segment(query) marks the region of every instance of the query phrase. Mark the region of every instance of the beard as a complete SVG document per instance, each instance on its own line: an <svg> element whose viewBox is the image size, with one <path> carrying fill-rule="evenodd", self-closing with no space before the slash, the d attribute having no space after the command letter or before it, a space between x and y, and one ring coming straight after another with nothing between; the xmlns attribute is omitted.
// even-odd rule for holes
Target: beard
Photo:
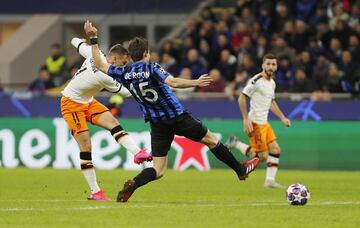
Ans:
<svg viewBox="0 0 360 228"><path fill-rule="evenodd" d="M272 77L273 76L275 72L272 70L265 70L265 74L269 77Z"/></svg>

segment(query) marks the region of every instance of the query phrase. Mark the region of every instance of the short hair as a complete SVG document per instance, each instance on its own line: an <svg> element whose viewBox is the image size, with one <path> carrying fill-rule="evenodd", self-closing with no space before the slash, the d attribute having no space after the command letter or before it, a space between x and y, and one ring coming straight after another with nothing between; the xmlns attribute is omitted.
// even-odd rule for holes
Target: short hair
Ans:
<svg viewBox="0 0 360 228"><path fill-rule="evenodd" d="M127 49L120 44L115 44L117 45L112 46L109 51L108 55L128 55L129 53Z"/></svg>
<svg viewBox="0 0 360 228"><path fill-rule="evenodd" d="M133 61L138 61L142 59L145 52L146 51L148 51L148 41L144 38L140 37L136 37L131 40L130 40L128 48L129 54Z"/></svg>
<svg viewBox="0 0 360 228"><path fill-rule="evenodd" d="M264 63L266 59L273 59L277 60L277 58L274 54L270 53L269 53L264 56L263 57L263 63Z"/></svg>
<svg viewBox="0 0 360 228"><path fill-rule="evenodd" d="M51 46L51 48L61 49L61 45L58 43L53 43Z"/></svg>

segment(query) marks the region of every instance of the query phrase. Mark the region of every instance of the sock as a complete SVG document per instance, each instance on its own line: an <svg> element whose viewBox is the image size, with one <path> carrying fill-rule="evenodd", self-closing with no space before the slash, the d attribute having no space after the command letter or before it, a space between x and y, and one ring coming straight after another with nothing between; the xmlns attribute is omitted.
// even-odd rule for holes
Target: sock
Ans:
<svg viewBox="0 0 360 228"><path fill-rule="evenodd" d="M111 129L111 133L116 141L125 148L131 153L134 155L140 151L140 149L134 141L122 127L123 126L119 125Z"/></svg>
<svg viewBox="0 0 360 228"><path fill-rule="evenodd" d="M269 154L268 158L267 159L266 179L266 180L275 181L275 177L278 169L279 164L279 160L280 154Z"/></svg>
<svg viewBox="0 0 360 228"><path fill-rule="evenodd" d="M143 169L141 173L137 175L134 179L136 188L140 187L156 179L157 176L156 171L154 168L150 167L151 168L147 168Z"/></svg>
<svg viewBox="0 0 360 228"><path fill-rule="evenodd" d="M238 140L237 141L235 145L235 148L239 150L243 155L247 156L247 153L250 148L250 146Z"/></svg>
<svg viewBox="0 0 360 228"><path fill-rule="evenodd" d="M215 156L217 159L223 162L231 168L239 175L243 174L246 172L246 168L241 164L237 161L233 155L225 145L219 141L218 143L211 151Z"/></svg>
<svg viewBox="0 0 360 228"><path fill-rule="evenodd" d="M81 169L84 176L90 188L92 194L97 192L101 190L97 183L95 169L93 166L91 154L91 152L80 152L80 157Z"/></svg>

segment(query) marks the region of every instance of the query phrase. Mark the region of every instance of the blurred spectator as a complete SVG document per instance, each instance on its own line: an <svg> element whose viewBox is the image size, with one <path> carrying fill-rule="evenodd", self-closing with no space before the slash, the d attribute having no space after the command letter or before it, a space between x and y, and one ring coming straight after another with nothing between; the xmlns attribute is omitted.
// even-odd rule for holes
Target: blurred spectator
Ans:
<svg viewBox="0 0 360 228"><path fill-rule="evenodd" d="M327 22L328 21L321 21L316 27L316 37L321 43L324 48L328 49L330 45L330 41L332 37L332 33Z"/></svg>
<svg viewBox="0 0 360 228"><path fill-rule="evenodd" d="M301 20L297 20L295 24L296 31L295 36L294 47L298 53L305 49L310 37L310 35L307 29L305 22Z"/></svg>
<svg viewBox="0 0 360 228"><path fill-rule="evenodd" d="M216 61L212 50L211 50L209 45L207 41L205 40L201 40L200 43L199 52L200 56L204 58L208 63L209 68L211 68L215 67L215 61Z"/></svg>
<svg viewBox="0 0 360 228"><path fill-rule="evenodd" d="M203 22L198 34L198 37L194 40L195 46L197 46L198 48L201 39L205 39L208 43L212 42L212 41L214 34L214 25L212 21L208 20L207 20Z"/></svg>
<svg viewBox="0 0 360 228"><path fill-rule="evenodd" d="M177 50L175 49L171 40L166 40L162 45L160 51L160 56L161 56L165 53L166 53L175 58L176 59L178 58L177 54Z"/></svg>
<svg viewBox="0 0 360 228"><path fill-rule="evenodd" d="M252 12L250 8L248 7L246 7L242 9L241 14L240 20L244 22L247 26L251 26L254 21L253 13Z"/></svg>
<svg viewBox="0 0 360 228"><path fill-rule="evenodd" d="M360 58L360 46L359 37L355 35L351 35L349 38L349 46L348 48L351 53L353 57L353 59L359 60Z"/></svg>
<svg viewBox="0 0 360 228"><path fill-rule="evenodd" d="M217 67L221 73L222 76L225 81L230 82L234 80L236 68L237 66L237 60L235 56L231 54L229 50L228 49L224 49L223 51L222 49L220 61L217 66Z"/></svg>
<svg viewBox="0 0 360 228"><path fill-rule="evenodd" d="M348 21L348 25L352 28L356 28L354 27L359 24L360 20L360 2L358 1L352 6L351 11L350 17Z"/></svg>
<svg viewBox="0 0 360 228"><path fill-rule="evenodd" d="M348 41L351 34L351 32L347 25L345 21L342 20L338 20L336 23L334 31L332 33L332 37L335 38L339 39L341 44L342 44L342 48L346 49L348 46Z"/></svg>
<svg viewBox="0 0 360 228"><path fill-rule="evenodd" d="M233 50L226 35L222 34L220 34L217 38L216 42L213 46L212 51L214 60L217 62L220 60L220 53L223 51L221 50L227 49L233 52Z"/></svg>
<svg viewBox="0 0 360 228"><path fill-rule="evenodd" d="M248 75L252 76L259 72L259 69L256 67L254 62L251 57L248 53L244 53L240 61L238 59L238 70L242 71L246 71Z"/></svg>
<svg viewBox="0 0 360 228"><path fill-rule="evenodd" d="M288 46L294 46L296 41L296 37L294 27L294 23L291 21L287 21L284 23L284 27L282 31L282 36L286 42Z"/></svg>
<svg viewBox="0 0 360 228"><path fill-rule="evenodd" d="M273 48L269 51L272 53L276 53L277 58L279 59L283 58L287 58L293 62L294 62L294 51L290 48L287 45L283 37L275 37L274 39L274 43Z"/></svg>
<svg viewBox="0 0 360 228"><path fill-rule="evenodd" d="M296 18L304 21L308 21L315 9L316 4L316 0L297 0L296 3Z"/></svg>
<svg viewBox="0 0 360 228"><path fill-rule="evenodd" d="M236 98L241 95L243 89L246 85L247 82L249 78L249 76L246 71L237 71L235 75L235 78L233 82L228 84L228 85L226 88L227 93Z"/></svg>
<svg viewBox="0 0 360 228"><path fill-rule="evenodd" d="M259 36L257 40L255 53L256 57L256 65L261 65L263 56L268 52L269 47L268 42L265 36L261 35L262 36Z"/></svg>
<svg viewBox="0 0 360 228"><path fill-rule="evenodd" d="M192 87L188 88L173 88L173 89L176 93L177 97L180 99L187 99L191 97L191 92L193 92L195 91L195 87ZM192 79L192 73L190 68L183 68L180 72L179 78L188 79L188 80Z"/></svg>
<svg viewBox="0 0 360 228"><path fill-rule="evenodd" d="M161 58L161 60L160 65L168 72L173 75L176 74L177 67L177 63L175 59L170 54L166 53L164 53Z"/></svg>
<svg viewBox="0 0 360 228"><path fill-rule="evenodd" d="M358 83L360 79L360 74L359 76L360 71L359 67L359 63L354 62L350 51L343 51L341 57L341 61L339 69L344 73L343 78L343 85L345 92L354 93L358 93L359 89L358 87Z"/></svg>
<svg viewBox="0 0 360 228"><path fill-rule="evenodd" d="M290 86L295 80L295 73L296 69L295 69L294 65L292 65L289 58L285 57L284 57L280 59L279 58L278 69L276 73L276 77L275 80L277 84L277 91L281 92L285 92L289 91Z"/></svg>
<svg viewBox="0 0 360 228"><path fill-rule="evenodd" d="M50 74L48 70L44 65L43 67L41 67L39 71L39 75L37 79L30 84L29 89L30 90L34 92L44 92L47 90L55 87L53 82L51 79Z"/></svg>
<svg viewBox="0 0 360 228"><path fill-rule="evenodd" d="M272 31L273 23L273 18L271 17L271 13L269 9L266 7L261 7L260 12L260 16L259 20L262 30L265 31L266 34L268 34Z"/></svg>
<svg viewBox="0 0 360 228"><path fill-rule="evenodd" d="M112 115L116 117L117 116L121 116L122 114L122 106L124 102L124 98L120 95L119 94L115 94L111 96L110 97L108 101L107 107Z"/></svg>
<svg viewBox="0 0 360 228"><path fill-rule="evenodd" d="M330 60L331 61L337 64L341 63L340 62L342 50L341 44L339 39L335 38L332 38L330 42L329 58Z"/></svg>
<svg viewBox="0 0 360 228"><path fill-rule="evenodd" d="M62 53L60 44L56 43L51 45L51 55L46 59L45 64L46 67L51 75L52 79L54 82L55 86L58 86L62 84L65 80L64 78L66 70L66 59Z"/></svg>
<svg viewBox="0 0 360 228"><path fill-rule="evenodd" d="M343 9L343 5L341 3L337 3L333 8L333 15L330 16L330 20L329 23L330 29L334 30L337 22L339 20L347 21L349 17L349 16ZM331 12L330 13L331 15Z"/></svg>
<svg viewBox="0 0 360 228"><path fill-rule="evenodd" d="M308 78L306 74L304 69L300 68L299 67L296 71L295 76L295 81L291 83L290 90L288 91L295 93L306 93L313 92L315 88L315 87L311 79Z"/></svg>
<svg viewBox="0 0 360 228"><path fill-rule="evenodd" d="M180 52L179 59L177 60L181 61L185 61L183 60L186 59L188 51L193 48L195 48L194 42L192 38L190 36L186 36L188 37L185 37L182 44L180 49L181 53Z"/></svg>
<svg viewBox="0 0 360 228"><path fill-rule="evenodd" d="M315 32L316 31L316 27L319 23L323 22L327 24L328 20L328 18L326 12L326 8L322 7L324 6L319 5L316 9L316 14L312 17L310 18L309 23L310 28L311 32Z"/></svg>
<svg viewBox="0 0 360 228"><path fill-rule="evenodd" d="M305 72L306 77L310 79L312 79L312 72L313 62L312 64L310 53L307 51L302 51L299 57L298 68L302 68Z"/></svg>
<svg viewBox="0 0 360 228"><path fill-rule="evenodd" d="M209 73L209 76L213 79L212 83L208 86L204 87L200 87L198 91L201 92L224 92L226 87L226 83L222 78L221 74L219 70L215 68L216 69L212 69Z"/></svg>
<svg viewBox="0 0 360 228"><path fill-rule="evenodd" d="M190 49L187 54L186 60L184 62L183 67L187 67L191 69L192 73L192 78L195 79L196 79L203 74L207 73L207 63L204 58L200 57L197 50L195 49Z"/></svg>
<svg viewBox="0 0 360 228"><path fill-rule="evenodd" d="M155 51L151 51L150 54L150 62L153 63L159 63L160 61L160 57L159 53Z"/></svg>
<svg viewBox="0 0 360 228"><path fill-rule="evenodd" d="M289 13L289 9L287 5L283 2L281 1L277 3L276 8L276 12L277 12L276 16L275 27L275 31L279 33L282 29L283 28L286 21L290 21L294 19L293 18Z"/></svg>
<svg viewBox="0 0 360 228"><path fill-rule="evenodd" d="M240 21L236 26L236 29L233 34L231 40L231 45L234 50L237 51L240 49L242 42L242 38L245 36L251 36L251 34L245 22Z"/></svg>
<svg viewBox="0 0 360 228"><path fill-rule="evenodd" d="M327 77L325 82L323 85L323 90L327 91L331 93L340 93L344 92L341 84L341 80L343 76L343 72L339 70L336 64L330 64L329 70L328 73L328 77Z"/></svg>
<svg viewBox="0 0 360 228"><path fill-rule="evenodd" d="M318 60L316 64L313 69L313 73L312 73L314 81L315 81L316 89L321 89L323 84L325 84L325 82L327 79L327 74L329 70L330 63L326 57L324 53L323 53L318 56Z"/></svg>

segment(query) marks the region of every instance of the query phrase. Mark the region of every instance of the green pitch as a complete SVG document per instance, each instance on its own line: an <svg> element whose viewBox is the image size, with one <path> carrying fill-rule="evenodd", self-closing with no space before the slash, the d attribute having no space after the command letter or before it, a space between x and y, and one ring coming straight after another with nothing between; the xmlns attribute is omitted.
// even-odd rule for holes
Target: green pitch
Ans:
<svg viewBox="0 0 360 228"><path fill-rule="evenodd" d="M90 202L85 199L88 195L86 183L79 170L31 170L23 169L0 169L0 227L136 227L277 227L360 227L360 172L312 171L297 171L281 170L278 175L278 181L286 185L298 182L305 184L310 190L311 198L307 206L291 206L286 203L284 190L263 188L264 170L255 171L246 182L237 181L234 174L227 170L214 170L207 172L200 172L193 170L182 172L169 171L164 178L137 190L128 203L104 202ZM98 171L98 180L108 195L114 199L123 182L137 173L128 171L118 170L114 171Z"/></svg>

